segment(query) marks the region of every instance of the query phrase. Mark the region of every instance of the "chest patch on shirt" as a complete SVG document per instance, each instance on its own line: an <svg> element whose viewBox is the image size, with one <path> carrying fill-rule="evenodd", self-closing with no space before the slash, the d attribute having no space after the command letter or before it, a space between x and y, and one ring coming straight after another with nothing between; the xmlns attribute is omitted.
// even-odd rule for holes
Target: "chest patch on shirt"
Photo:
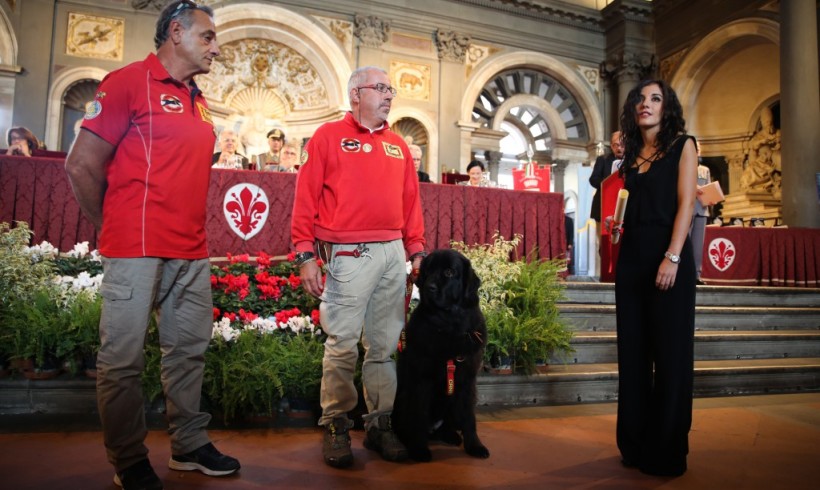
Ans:
<svg viewBox="0 0 820 490"><path fill-rule="evenodd" d="M385 153L388 156L400 159L404 159L403 153L401 147L397 145L393 145L386 142L382 142Z"/></svg>
<svg viewBox="0 0 820 490"><path fill-rule="evenodd" d="M208 108L201 103L197 101L196 105L202 120L212 125L213 125L213 122L211 114Z"/></svg>
<svg viewBox="0 0 820 490"><path fill-rule="evenodd" d="M359 152L361 148L361 144L359 140L351 138L343 138L341 141L341 147L342 151L347 152Z"/></svg>
<svg viewBox="0 0 820 490"><path fill-rule="evenodd" d="M160 98L160 102L163 110L170 113L182 113L184 108L179 98L173 95L166 94L162 94Z"/></svg>

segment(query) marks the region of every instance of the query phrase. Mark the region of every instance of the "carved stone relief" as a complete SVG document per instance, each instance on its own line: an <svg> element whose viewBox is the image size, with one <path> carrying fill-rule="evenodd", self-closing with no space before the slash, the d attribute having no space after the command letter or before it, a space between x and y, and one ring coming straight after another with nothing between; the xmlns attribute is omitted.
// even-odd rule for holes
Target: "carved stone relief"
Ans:
<svg viewBox="0 0 820 490"><path fill-rule="evenodd" d="M473 69L490 56L501 50L497 48L475 44L470 44L467 50L466 56L465 58L467 70L467 76L469 77Z"/></svg>
<svg viewBox="0 0 820 490"><path fill-rule="evenodd" d="M276 92L285 102L287 112L325 108L329 103L326 89L319 75L307 59L287 46L265 39L244 39L220 45L221 55L214 61L210 73L197 76L197 82L204 93L208 94L210 100L227 107L238 94L247 88L257 88Z"/></svg>
<svg viewBox="0 0 820 490"><path fill-rule="evenodd" d="M337 19L318 16L314 17L329 30L338 41L343 48L346 54L350 57L353 53L353 23L346 21Z"/></svg>
<svg viewBox="0 0 820 490"><path fill-rule="evenodd" d="M679 66L681 61L687 52L687 50L681 50L663 59L660 64L660 75L662 80L670 80L675 71Z"/></svg>
<svg viewBox="0 0 820 490"><path fill-rule="evenodd" d="M387 21L375 16L366 16L356 15L354 18L354 34L359 40L361 45L373 48L380 48L388 39L391 24Z"/></svg>
<svg viewBox="0 0 820 490"><path fill-rule="evenodd" d="M121 18L102 17L70 12L68 16L66 42L66 54L79 57L93 58L120 61L123 57L124 31L125 20Z"/></svg>
<svg viewBox="0 0 820 490"><path fill-rule="evenodd" d="M657 69L657 63L654 55L647 53L628 52L612 58L601 64L600 69L600 76L606 79L627 80L639 80L647 77Z"/></svg>
<svg viewBox="0 0 820 490"><path fill-rule="evenodd" d="M576 68L583 78L587 83L596 95L600 97L601 93L599 79L600 81L599 70L597 67L586 66L578 65Z"/></svg>
<svg viewBox="0 0 820 490"><path fill-rule="evenodd" d="M404 98L419 100L430 100L430 84L431 68L429 65L400 61L390 61L389 77L392 85L398 90L398 95Z"/></svg>
<svg viewBox="0 0 820 490"><path fill-rule="evenodd" d="M436 43L439 59L457 62L465 62L467 51L471 41L471 35L459 33L455 31L446 31L439 29L436 32Z"/></svg>

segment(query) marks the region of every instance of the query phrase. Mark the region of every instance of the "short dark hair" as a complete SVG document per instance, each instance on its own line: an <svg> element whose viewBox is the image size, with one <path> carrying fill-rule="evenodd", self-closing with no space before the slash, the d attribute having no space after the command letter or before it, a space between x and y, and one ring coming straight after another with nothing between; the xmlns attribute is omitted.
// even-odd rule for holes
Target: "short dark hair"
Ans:
<svg viewBox="0 0 820 490"><path fill-rule="evenodd" d="M468 164L467 169L466 169L468 173L474 167L479 167L483 173L485 170L484 164L477 160L473 160Z"/></svg>
<svg viewBox="0 0 820 490"><path fill-rule="evenodd" d="M156 30L154 40L157 49L165 43L169 36L169 29L171 21L175 19L179 21L181 25L187 29L193 24L193 11L199 10L205 13L210 17L213 17L213 11L211 7L196 4L193 0L174 0L167 5L161 12L156 24Z"/></svg>

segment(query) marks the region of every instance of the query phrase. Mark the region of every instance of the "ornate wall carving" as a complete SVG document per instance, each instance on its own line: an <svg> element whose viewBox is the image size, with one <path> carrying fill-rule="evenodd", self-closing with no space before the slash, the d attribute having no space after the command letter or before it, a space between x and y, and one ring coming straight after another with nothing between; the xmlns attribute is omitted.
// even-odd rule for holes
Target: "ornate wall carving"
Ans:
<svg viewBox="0 0 820 490"><path fill-rule="evenodd" d="M600 85L600 73L598 68L589 66L578 65L577 68L582 77L588 84L595 94L600 97L601 96Z"/></svg>
<svg viewBox="0 0 820 490"><path fill-rule="evenodd" d="M459 33L455 31L445 31L439 28L436 32L436 43L439 59L457 62L465 63L466 54L471 41L471 35Z"/></svg>
<svg viewBox="0 0 820 490"><path fill-rule="evenodd" d="M354 33L362 45L373 48L380 48L388 39L391 24L387 21L375 16L366 16L356 15L354 18Z"/></svg>
<svg viewBox="0 0 820 490"><path fill-rule="evenodd" d="M662 80L671 80L672 75L678 67L681 61L688 51L684 49L677 52L663 59L660 64L660 75Z"/></svg>
<svg viewBox="0 0 820 490"><path fill-rule="evenodd" d="M197 76L197 81L204 93L208 94L209 99L228 108L236 96L247 89L261 89L260 93L267 91L273 91L286 102L286 112L319 109L328 107L328 94L320 76L308 60L292 49L279 43L264 39L244 39L220 45L221 53L214 63L209 74Z"/></svg>
<svg viewBox="0 0 820 490"><path fill-rule="evenodd" d="M121 61L123 57L124 29L125 20L121 18L102 17L70 12L68 15L66 41L66 53L73 56Z"/></svg>
<svg viewBox="0 0 820 490"><path fill-rule="evenodd" d="M389 75L392 85L398 90L398 95L404 98L426 101L430 99L430 83L431 69L430 65L414 63L403 61L390 60Z"/></svg>
<svg viewBox="0 0 820 490"><path fill-rule="evenodd" d="M467 69L466 72L468 78L472 72L473 68L480 64L482 61L500 51L498 48L471 43L467 49L466 57L465 58Z"/></svg>
<svg viewBox="0 0 820 490"><path fill-rule="evenodd" d="M353 53L353 23L346 21L337 19L318 16L314 17L329 30L338 41L343 48L346 54L350 57Z"/></svg>

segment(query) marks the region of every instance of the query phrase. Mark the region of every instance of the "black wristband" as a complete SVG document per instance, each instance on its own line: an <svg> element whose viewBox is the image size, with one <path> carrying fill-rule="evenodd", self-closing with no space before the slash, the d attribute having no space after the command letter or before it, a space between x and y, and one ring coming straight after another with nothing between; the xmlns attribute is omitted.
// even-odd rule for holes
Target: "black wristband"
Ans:
<svg viewBox="0 0 820 490"><path fill-rule="evenodd" d="M429 254L425 251L421 251L413 254L409 257L409 261L412 262L414 261L416 257L421 257L422 259L428 255Z"/></svg>
<svg viewBox="0 0 820 490"><path fill-rule="evenodd" d="M312 252L306 251L308 252L300 252L296 253L295 260L295 265L299 266L315 258L315 254Z"/></svg>

